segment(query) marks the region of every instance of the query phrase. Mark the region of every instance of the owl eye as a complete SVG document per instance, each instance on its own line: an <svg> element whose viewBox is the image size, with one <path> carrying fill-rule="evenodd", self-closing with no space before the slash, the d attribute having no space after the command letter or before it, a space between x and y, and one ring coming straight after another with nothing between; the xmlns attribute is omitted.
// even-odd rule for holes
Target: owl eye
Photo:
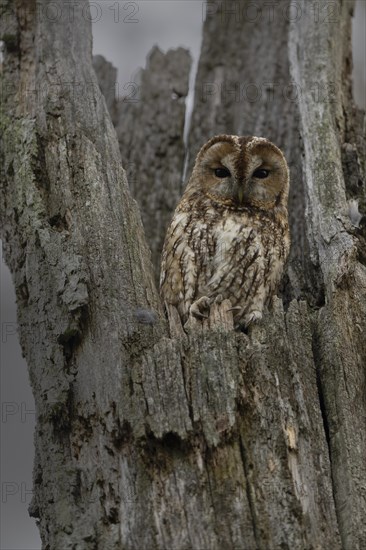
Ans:
<svg viewBox="0 0 366 550"><path fill-rule="evenodd" d="M230 171L224 168L217 168L216 170L215 168L215 173L216 177L221 178L226 178L231 176L231 175Z"/></svg>
<svg viewBox="0 0 366 550"><path fill-rule="evenodd" d="M253 177L261 179L264 179L268 177L269 173L269 171L264 169L258 169L253 173Z"/></svg>

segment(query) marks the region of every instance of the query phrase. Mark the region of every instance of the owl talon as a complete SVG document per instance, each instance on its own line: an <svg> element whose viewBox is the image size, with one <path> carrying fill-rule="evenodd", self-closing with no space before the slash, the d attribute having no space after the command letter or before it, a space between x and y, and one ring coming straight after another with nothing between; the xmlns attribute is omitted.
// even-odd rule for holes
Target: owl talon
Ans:
<svg viewBox="0 0 366 550"><path fill-rule="evenodd" d="M208 319L208 315L201 314L201 313L197 311L195 312L191 312L194 317L201 320Z"/></svg>
<svg viewBox="0 0 366 550"><path fill-rule="evenodd" d="M234 312L241 311L242 309L242 307L238 306L234 306L236 307L233 307L227 310L229 312Z"/></svg>
<svg viewBox="0 0 366 550"><path fill-rule="evenodd" d="M208 319L208 315L204 314L203 311L208 310L210 307L210 301L208 297L204 296L197 300L191 305L190 310L190 314L195 317L202 320L204 319Z"/></svg>
<svg viewBox="0 0 366 550"><path fill-rule="evenodd" d="M224 299L222 294L218 294L215 299L215 303L219 305L222 303Z"/></svg>
<svg viewBox="0 0 366 550"><path fill-rule="evenodd" d="M198 307L193 307L193 309L191 305L190 312L190 314L194 317L201 320L208 319L208 315L202 314Z"/></svg>
<svg viewBox="0 0 366 550"><path fill-rule="evenodd" d="M255 310L251 312L244 317L243 324L247 327L254 322L259 321L261 320L263 316L261 311Z"/></svg>

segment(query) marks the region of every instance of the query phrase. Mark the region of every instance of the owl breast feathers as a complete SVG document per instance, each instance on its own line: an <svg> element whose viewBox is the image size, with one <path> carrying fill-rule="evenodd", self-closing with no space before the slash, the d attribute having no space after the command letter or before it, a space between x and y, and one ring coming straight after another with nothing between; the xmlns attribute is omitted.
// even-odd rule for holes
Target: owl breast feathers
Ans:
<svg viewBox="0 0 366 550"><path fill-rule="evenodd" d="M276 293L290 246L287 206L289 183L289 170L283 154L275 145L263 138L220 135L212 138L200 150L190 179L168 229L163 249L160 285L162 298L166 306L176 306L184 325L190 315L200 318L207 316L210 304L217 298L230 300L236 327L246 327L252 322L261 318L264 309Z"/></svg>

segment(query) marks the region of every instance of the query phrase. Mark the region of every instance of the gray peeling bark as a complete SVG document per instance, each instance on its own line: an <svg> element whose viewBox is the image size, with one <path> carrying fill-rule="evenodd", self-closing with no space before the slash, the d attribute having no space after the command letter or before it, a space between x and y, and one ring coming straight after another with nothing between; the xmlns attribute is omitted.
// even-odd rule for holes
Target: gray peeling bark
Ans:
<svg viewBox="0 0 366 550"><path fill-rule="evenodd" d="M241 83L254 69L250 43L260 38L247 30L245 17L223 23L221 12L211 12L205 23L191 138L191 153L203 139L216 132L265 133L287 151L294 174L291 202L298 208L292 217L293 251L284 287L285 311L281 301L249 335L235 333L225 307L213 310L207 323L192 323L188 333L174 339L169 336L158 299L138 211L130 197L114 131L92 69L90 28L86 2L78 2L74 20L67 14L56 23L43 15L48 2L5 3L8 26L3 76L2 130L2 229L6 260L12 271L17 292L20 334L37 406L36 458L32 514L38 517L44 549L130 548L203 549L345 548L352 550L365 548L365 398L365 271L362 232L349 218L347 200L365 192L360 171L365 160L357 138L359 128L348 90L350 3L337 1L338 17L318 22L313 10L325 8L327 3L303 1L301 18L278 17L277 23L263 27L254 67L273 67L267 56L275 56L273 79L294 80L303 91L298 100L284 103L274 95L272 107L244 102L226 105L223 99L210 93L208 107L198 93L211 71L226 82L225 70ZM319 99L307 88L315 72L327 95ZM289 5L285 0L278 4L280 11ZM141 173L148 167L141 160Z"/></svg>

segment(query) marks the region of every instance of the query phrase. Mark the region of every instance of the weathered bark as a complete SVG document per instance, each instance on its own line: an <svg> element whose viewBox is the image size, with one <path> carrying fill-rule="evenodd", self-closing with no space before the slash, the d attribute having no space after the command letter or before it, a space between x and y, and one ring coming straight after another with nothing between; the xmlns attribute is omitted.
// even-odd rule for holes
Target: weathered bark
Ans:
<svg viewBox="0 0 366 550"><path fill-rule="evenodd" d="M117 80L117 69L101 55L97 55L93 57L93 65L98 81L100 87L106 102L107 107L112 119L112 122L115 123L117 112L118 85Z"/></svg>
<svg viewBox="0 0 366 550"><path fill-rule="evenodd" d="M128 388L126 364L133 370L132 356L153 345L165 331L137 206L130 196L121 162L117 139L91 64L92 44L87 2L75 2L73 18L65 4L56 23L46 13L48 2L27 2L5 5L3 22L14 29L12 36L6 35L2 112L2 229L5 257L12 271L16 288L21 344L28 363L37 410L35 492L31 513L40 518L40 529L45 549L91 548L97 538L102 548L113 547L112 540L119 540L116 513L121 496L118 486L120 476L119 455L111 453L125 426L119 411L124 403L121 387Z"/></svg>
<svg viewBox="0 0 366 550"><path fill-rule="evenodd" d="M157 282L160 269L160 257L166 230L170 221L172 213L182 193L182 179L185 156L183 137L185 117L185 102L188 91L189 75L191 64L190 53L182 48L168 51L165 55L156 46L149 54L146 69L137 74L136 81L126 84L123 96L121 89L112 103L115 74L112 66L98 56L94 60L94 66L102 91L107 93L107 104L117 132L123 163L132 195L138 202L149 247L152 253L152 261Z"/></svg>
<svg viewBox="0 0 366 550"><path fill-rule="evenodd" d="M253 25L243 11L224 22L217 4L210 2L196 87L196 99L190 138L191 163L196 148L209 136L219 132L267 135L286 151L292 170L291 220L293 248L281 300L248 335L235 333L225 307L215 308L207 322L192 322L188 333L171 339L159 304L137 206L130 197L115 134L92 67L90 26L80 10L87 9L87 1L78 2L74 20L66 13L56 24L42 14L49 2L16 1L13 16L9 3L5 7L12 34L7 35L3 77L4 97L1 110L2 140L2 229L6 260L12 271L17 292L21 341L28 364L38 413L33 514L38 517L44 548L167 548L309 549L314 548L365 548L365 374L366 276L363 229L351 224L347 200L364 196L364 154L348 88L349 61L350 3L337 0L338 17L317 22L316 7L323 9L327 2L301 1L302 18L285 18L288 0L277 2L271 25L263 11L261 24ZM131 137L131 154L142 160L149 126L137 126L154 120L153 103L147 100L148 112L136 115L134 132L127 121L120 142L123 151ZM250 82L263 89L275 83L274 93L265 101L251 104L218 94L212 84L233 86ZM152 194L159 204L164 194L163 184L144 175L140 198L146 196L148 182L154 181ZM283 101L283 89L293 80L302 90L296 101ZM148 99L150 87L162 94L152 72L141 91ZM183 150L171 169L178 176L183 160ZM182 137L175 126L172 147L175 152ZM313 80L321 84L321 97L308 87ZM170 114L159 122L159 132L170 123ZM181 81L168 66L166 79ZM162 238L163 224L157 228L154 243ZM234 10L246 3L227 2ZM162 207L166 216L174 204ZM143 174L150 165L141 160ZM337 101L329 95L333 84Z"/></svg>
<svg viewBox="0 0 366 550"><path fill-rule="evenodd" d="M314 318L314 351L317 362L321 394L324 404L324 416L329 443L334 495L340 532L344 548L362 548L366 546L366 439L365 435L366 419L366 344L363 336L366 320L366 262L360 251L364 250L365 235L357 229L358 223L350 213L347 198L357 195L365 205L365 163L366 159L365 134L353 111L350 75L351 62L349 21L352 2L339 2L336 18L325 21L323 31L319 33L319 23L314 25L314 11L316 3L302 1L303 16L301 24L292 25L290 36L290 52L293 76L296 83L304 89L314 71L314 59L321 69L318 73L318 81L325 93L324 101L305 93L300 104L300 116L305 155L303 164L307 195L307 226L311 249L316 251L325 290L325 303ZM307 40L309 45L300 54L300 46ZM358 182L355 190L354 179Z"/></svg>

